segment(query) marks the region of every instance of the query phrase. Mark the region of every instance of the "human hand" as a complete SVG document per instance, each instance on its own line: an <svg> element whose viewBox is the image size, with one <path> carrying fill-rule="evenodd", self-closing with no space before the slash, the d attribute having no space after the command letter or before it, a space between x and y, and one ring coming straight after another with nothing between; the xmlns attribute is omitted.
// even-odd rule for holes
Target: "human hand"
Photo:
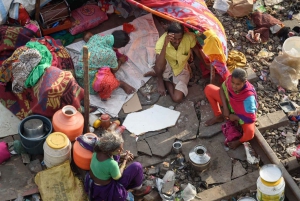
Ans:
<svg viewBox="0 0 300 201"><path fill-rule="evenodd" d="M165 44L169 44L168 43L173 41L174 37L174 33L168 33L166 37L165 38Z"/></svg>
<svg viewBox="0 0 300 201"><path fill-rule="evenodd" d="M125 55L121 55L119 58L119 60L122 64L126 62L127 61L127 57Z"/></svg>
<svg viewBox="0 0 300 201"><path fill-rule="evenodd" d="M224 108L223 113L224 118L227 120L229 120L229 117L230 113L228 109L229 108Z"/></svg>
<svg viewBox="0 0 300 201"><path fill-rule="evenodd" d="M234 114L230 114L229 116L229 120L232 121L238 121L239 119L239 117L238 116Z"/></svg>
<svg viewBox="0 0 300 201"><path fill-rule="evenodd" d="M133 154L129 151L127 149L126 154L124 158L124 160L128 161L132 161L134 157L133 158Z"/></svg>

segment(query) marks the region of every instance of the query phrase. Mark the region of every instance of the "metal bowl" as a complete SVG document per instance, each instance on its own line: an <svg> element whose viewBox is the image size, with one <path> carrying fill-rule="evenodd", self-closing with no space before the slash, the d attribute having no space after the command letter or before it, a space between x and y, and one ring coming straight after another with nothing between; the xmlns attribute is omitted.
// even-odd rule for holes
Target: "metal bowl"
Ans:
<svg viewBox="0 0 300 201"><path fill-rule="evenodd" d="M29 119L29 120L25 122L23 127L24 129L24 136L28 138L39 138L43 137L45 133L44 130L44 125L42 120L38 119Z"/></svg>

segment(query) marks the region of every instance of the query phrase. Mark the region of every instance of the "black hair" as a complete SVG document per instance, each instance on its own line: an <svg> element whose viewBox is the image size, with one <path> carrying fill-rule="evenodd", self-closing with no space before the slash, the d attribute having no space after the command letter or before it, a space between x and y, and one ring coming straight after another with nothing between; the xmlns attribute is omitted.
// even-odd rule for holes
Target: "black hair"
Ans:
<svg viewBox="0 0 300 201"><path fill-rule="evenodd" d="M113 47L116 48L120 48L126 46L130 40L129 34L122 30L115 30L117 31L113 31L112 34L114 38L114 42Z"/></svg>
<svg viewBox="0 0 300 201"><path fill-rule="evenodd" d="M184 29L183 25L177 22L171 22L168 27L167 32L170 33L179 33L184 34Z"/></svg>
<svg viewBox="0 0 300 201"><path fill-rule="evenodd" d="M232 73L232 77L237 78L235 79L239 79L243 82L245 82L247 79L247 73L244 69L240 68L235 68Z"/></svg>

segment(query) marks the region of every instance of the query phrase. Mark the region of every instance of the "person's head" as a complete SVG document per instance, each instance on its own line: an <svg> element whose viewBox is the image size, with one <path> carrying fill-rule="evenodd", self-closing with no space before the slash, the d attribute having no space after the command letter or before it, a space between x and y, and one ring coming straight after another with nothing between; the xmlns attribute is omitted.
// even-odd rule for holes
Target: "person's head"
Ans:
<svg viewBox="0 0 300 201"><path fill-rule="evenodd" d="M120 48L126 46L130 40L129 34L122 30L117 30L112 33L112 34L114 38L114 42L113 47L116 48Z"/></svg>
<svg viewBox="0 0 300 201"><path fill-rule="evenodd" d="M94 150L96 152L100 152L105 153L109 155L117 155L122 153L123 151L123 145L124 141L121 135L118 134L113 132L105 132L95 145Z"/></svg>
<svg viewBox="0 0 300 201"><path fill-rule="evenodd" d="M244 69L240 68L235 68L232 73L232 77L231 81L232 87L235 92L240 92L241 90L244 86L247 80L247 73Z"/></svg>
<svg viewBox="0 0 300 201"><path fill-rule="evenodd" d="M169 24L167 31L168 35L170 33L174 34L174 38L170 43L176 48L178 47L183 37L184 33L184 29L183 25L177 22L173 22Z"/></svg>
<svg viewBox="0 0 300 201"><path fill-rule="evenodd" d="M168 27L171 22L171 21L168 20L158 16L156 16L156 17L158 21L161 25L166 32L168 28Z"/></svg>
<svg viewBox="0 0 300 201"><path fill-rule="evenodd" d="M86 32L83 37L83 40L87 43L89 40L94 34L90 32Z"/></svg>

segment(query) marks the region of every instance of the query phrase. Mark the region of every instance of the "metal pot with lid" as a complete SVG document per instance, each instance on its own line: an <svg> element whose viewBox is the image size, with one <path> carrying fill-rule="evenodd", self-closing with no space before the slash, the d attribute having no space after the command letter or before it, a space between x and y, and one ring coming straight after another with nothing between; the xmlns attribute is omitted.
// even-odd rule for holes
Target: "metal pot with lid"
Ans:
<svg viewBox="0 0 300 201"><path fill-rule="evenodd" d="M44 129L44 125L42 120L37 118L33 118L35 119L30 119L25 122L23 127L24 131L24 136L28 138L42 138L45 134Z"/></svg>
<svg viewBox="0 0 300 201"><path fill-rule="evenodd" d="M194 169L198 171L202 171L208 168L211 158L211 157L206 148L206 147L200 144L200 145L195 146L189 153L189 159Z"/></svg>

